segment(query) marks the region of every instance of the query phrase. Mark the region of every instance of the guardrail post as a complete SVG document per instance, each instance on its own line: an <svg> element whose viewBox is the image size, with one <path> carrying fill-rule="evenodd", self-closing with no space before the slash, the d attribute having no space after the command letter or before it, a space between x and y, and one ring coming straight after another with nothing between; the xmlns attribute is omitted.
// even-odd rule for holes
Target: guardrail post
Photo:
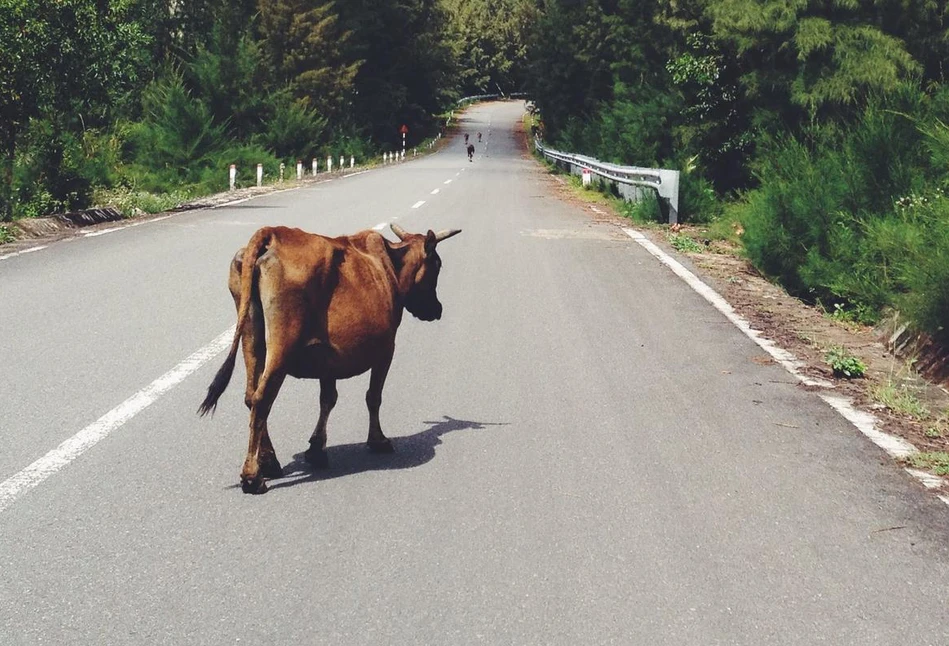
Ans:
<svg viewBox="0 0 949 646"><path fill-rule="evenodd" d="M679 199L679 189L680 171L668 170L659 169L660 181L660 187L658 191L663 200L660 200L660 204L665 203L667 208L666 216L669 224L676 224L678 221Z"/></svg>

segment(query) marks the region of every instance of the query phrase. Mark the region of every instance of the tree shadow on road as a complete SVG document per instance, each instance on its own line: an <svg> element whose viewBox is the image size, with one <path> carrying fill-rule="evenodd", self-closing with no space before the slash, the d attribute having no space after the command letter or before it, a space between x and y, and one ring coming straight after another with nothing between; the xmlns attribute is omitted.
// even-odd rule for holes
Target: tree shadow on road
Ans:
<svg viewBox="0 0 949 646"><path fill-rule="evenodd" d="M391 454L376 454L369 452L364 442L326 447L330 467L323 469L314 469L305 461L303 452L294 455L292 461L284 465L282 479L268 482L268 488L275 489L353 475L364 472L414 468L427 463L435 457L436 447L441 444L441 437L449 432L465 430L483 430L491 426L507 426L506 422L480 422L455 419L445 415L442 421L426 421L430 428L412 435L391 438L396 451Z"/></svg>

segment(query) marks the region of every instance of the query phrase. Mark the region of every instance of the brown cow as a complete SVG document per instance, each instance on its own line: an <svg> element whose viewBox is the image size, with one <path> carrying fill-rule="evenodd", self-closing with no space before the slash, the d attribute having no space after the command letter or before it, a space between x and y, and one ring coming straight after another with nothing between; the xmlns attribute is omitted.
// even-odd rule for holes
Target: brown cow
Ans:
<svg viewBox="0 0 949 646"><path fill-rule="evenodd" d="M391 228L401 241L394 244L375 231L365 231L349 236L330 238L285 227L260 228L231 262L229 285L238 313L235 336L226 360L214 378L199 409L201 416L213 411L233 372L238 345L242 345L247 374L245 402L250 411L250 435L248 451L240 476L244 493L266 492L265 478L279 478L283 473L268 434L267 417L286 375L320 380L320 416L304 457L314 466L327 467L325 448L327 419L337 400L336 382L372 370L366 398L370 419L367 447L374 452L391 453L392 443L383 433L378 419L382 390L393 355L396 332L405 309L423 321L439 320L443 310L435 292L441 261L436 251L437 243L461 232L457 230L412 235L393 223Z"/></svg>

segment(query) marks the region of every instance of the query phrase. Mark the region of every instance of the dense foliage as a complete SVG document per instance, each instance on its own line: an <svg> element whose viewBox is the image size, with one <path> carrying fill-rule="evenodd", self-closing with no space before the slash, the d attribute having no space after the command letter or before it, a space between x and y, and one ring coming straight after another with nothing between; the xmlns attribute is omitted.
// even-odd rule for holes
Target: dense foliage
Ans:
<svg viewBox="0 0 949 646"><path fill-rule="evenodd" d="M367 157L402 140L397 128L409 125L411 145L433 132L434 116L450 106L466 86L459 74L459 52L468 51L453 23L450 4L437 0L145 0L0 0L0 221L87 206L95 199L139 191L194 193L223 188L228 164L237 163L244 173L238 180L247 183L257 162L273 177L281 163L328 153ZM508 60L506 80L517 63Z"/></svg>
<svg viewBox="0 0 949 646"><path fill-rule="evenodd" d="M617 162L681 169L680 215L697 222L737 215L748 255L759 268L798 295L843 316L873 323L889 306L902 309L925 330L949 340L949 202L944 193L949 176L949 92L944 88L949 39L946 24L948 3L917 0L830 1L745 0L540 0L530 44L528 87L543 113L547 137L560 146Z"/></svg>
<svg viewBox="0 0 949 646"><path fill-rule="evenodd" d="M797 294L853 318L872 322L886 307L899 307L932 333L948 337L949 309L949 92L944 89L949 40L945 0L676 0L211 0L0 0L0 220L48 213L132 194L205 191L223 188L228 163L237 163L246 175L259 162L272 177L281 163L331 153L364 157L398 145L400 124L408 124L410 145L435 131L435 117L464 95L528 90L542 112L544 135L555 145L612 161L681 169L680 217L697 221L739 218L746 252L758 267Z"/></svg>

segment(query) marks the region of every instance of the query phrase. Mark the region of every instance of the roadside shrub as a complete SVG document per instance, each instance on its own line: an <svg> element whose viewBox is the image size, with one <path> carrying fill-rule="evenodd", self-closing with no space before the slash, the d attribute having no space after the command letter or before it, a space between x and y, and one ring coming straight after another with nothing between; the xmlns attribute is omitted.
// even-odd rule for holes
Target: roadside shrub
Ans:
<svg viewBox="0 0 949 646"><path fill-rule="evenodd" d="M894 200L927 185L931 174L922 135L913 116L901 110L922 114L928 109L919 90L905 86L888 98L874 100L849 129L813 128L799 138L783 137L766 140L761 147L764 154L755 171L760 186L747 194L742 210L745 244L750 259L763 272L778 279L789 291L813 302L818 300L826 307L842 308L862 323L873 323L906 284L896 286L893 265L897 249L879 243L905 225L892 221Z"/></svg>
<svg viewBox="0 0 949 646"><path fill-rule="evenodd" d="M232 145L206 158L194 183L193 189L202 192L213 192L226 190L229 185L229 166L235 163L237 172L236 187L239 188L256 185L256 167L259 162L264 165L265 179L274 180L279 176L279 159L266 149L258 145L244 145L232 144ZM286 179L295 177L295 160L286 167Z"/></svg>
<svg viewBox="0 0 949 646"><path fill-rule="evenodd" d="M198 183L206 167L213 164L213 155L220 152L228 143L223 126L215 123L208 108L202 101L191 96L178 73L173 73L151 84L143 93L144 121L130 125L126 151L139 168L136 174L147 190L158 190L180 183Z"/></svg>
<svg viewBox="0 0 949 646"><path fill-rule="evenodd" d="M352 127L338 128L329 134L329 142L325 145L324 154L334 154L337 158L341 154L345 155L348 165L350 155L355 156L357 163L363 163L375 157L377 149L368 139L362 136ZM411 147L406 154L411 155ZM401 151L401 147L397 148Z"/></svg>
<svg viewBox="0 0 949 646"><path fill-rule="evenodd" d="M272 150L277 157L291 159L312 159L317 153L321 144L325 142L325 130L327 121L303 103L292 98L289 91L276 93L272 98L272 115L266 123L263 130L255 139L256 143Z"/></svg>
<svg viewBox="0 0 949 646"><path fill-rule="evenodd" d="M710 182L693 169L687 168L680 172L679 197L679 221L684 221L696 223L708 223L714 221L722 215L723 209L722 203Z"/></svg>
<svg viewBox="0 0 949 646"><path fill-rule="evenodd" d="M650 190L644 192L643 197L640 201L630 202L621 199L618 204L622 216L638 223L653 223L662 221L662 217L658 200L654 192Z"/></svg>
<svg viewBox="0 0 949 646"><path fill-rule="evenodd" d="M943 342L949 342L949 199L939 190L927 196L908 196L899 200L890 216L872 223L868 228L868 237L880 263L884 281L894 293L894 304L919 328Z"/></svg>
<svg viewBox="0 0 949 646"><path fill-rule="evenodd" d="M829 285L832 278L820 262L831 257L831 233L835 227L846 226L849 197L853 192L848 182L847 164L837 151L824 149L814 151L806 144L794 138L787 137L769 142L770 153L764 156L757 169L760 187L748 193L742 207L741 219L745 230L744 239L747 253L752 262L765 273L778 279L791 293L820 297L831 296Z"/></svg>
<svg viewBox="0 0 949 646"><path fill-rule="evenodd" d="M88 161L80 137L45 119L34 119L30 124L18 150L14 166L14 217L36 217L74 209L85 208L91 202L92 182L96 170Z"/></svg>

